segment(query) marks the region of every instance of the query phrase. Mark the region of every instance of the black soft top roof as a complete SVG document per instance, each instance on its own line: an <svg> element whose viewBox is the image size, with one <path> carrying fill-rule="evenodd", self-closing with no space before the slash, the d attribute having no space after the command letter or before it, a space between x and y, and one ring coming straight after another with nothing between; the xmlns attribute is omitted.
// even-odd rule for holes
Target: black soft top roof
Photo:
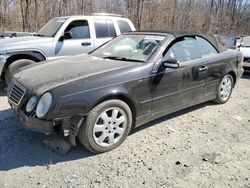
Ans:
<svg viewBox="0 0 250 188"><path fill-rule="evenodd" d="M142 31L134 31L129 33L132 34L138 34L161 35L171 35L176 38L187 36L199 36L207 40L220 52L226 51L227 50L223 45L218 42L214 36L206 34L196 32L186 31L181 31L169 30L163 31L165 30L161 30L151 31L146 30Z"/></svg>

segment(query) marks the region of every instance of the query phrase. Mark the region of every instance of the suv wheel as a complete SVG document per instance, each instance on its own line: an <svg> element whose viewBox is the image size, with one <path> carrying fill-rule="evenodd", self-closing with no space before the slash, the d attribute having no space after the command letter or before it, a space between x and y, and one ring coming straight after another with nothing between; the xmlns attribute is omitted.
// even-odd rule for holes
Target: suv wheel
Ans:
<svg viewBox="0 0 250 188"><path fill-rule="evenodd" d="M130 131L132 124L132 115L131 111L129 107L125 102L118 100L110 100L102 103L93 108L88 115L84 124L80 127L78 135L79 141L80 139L81 144L85 146L85 148L92 152L97 153L101 153L109 151L117 147L122 144L122 143L126 138Z"/></svg>
<svg viewBox="0 0 250 188"><path fill-rule="evenodd" d="M221 104L226 103L229 99L231 95L234 85L234 81L231 75L230 74L226 74L228 75L224 76L220 83L220 84L217 90L217 95L215 100L213 101L219 104Z"/></svg>
<svg viewBox="0 0 250 188"><path fill-rule="evenodd" d="M23 59L15 61L14 62L10 64L6 70L5 74L4 76L6 85L8 85L10 81L13 77L13 75L19 71L20 71L21 68L26 66L29 65L36 63L37 62L27 59Z"/></svg>

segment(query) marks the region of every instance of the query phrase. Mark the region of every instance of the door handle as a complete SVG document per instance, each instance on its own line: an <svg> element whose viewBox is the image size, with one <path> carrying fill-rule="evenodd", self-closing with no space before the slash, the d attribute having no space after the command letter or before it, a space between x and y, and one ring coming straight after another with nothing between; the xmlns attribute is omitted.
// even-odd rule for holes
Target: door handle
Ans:
<svg viewBox="0 0 250 188"><path fill-rule="evenodd" d="M205 66L200 67L198 70L200 71L198 72L203 72L207 70L209 68Z"/></svg>
<svg viewBox="0 0 250 188"><path fill-rule="evenodd" d="M91 43L89 42L84 42L80 45L85 46L91 45Z"/></svg>

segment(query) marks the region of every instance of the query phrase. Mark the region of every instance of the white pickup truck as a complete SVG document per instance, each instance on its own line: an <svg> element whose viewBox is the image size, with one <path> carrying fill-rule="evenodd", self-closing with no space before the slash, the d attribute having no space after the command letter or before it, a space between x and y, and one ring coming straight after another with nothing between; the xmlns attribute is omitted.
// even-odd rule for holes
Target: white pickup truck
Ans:
<svg viewBox="0 0 250 188"><path fill-rule="evenodd" d="M126 32L134 31L135 27L130 20L119 15L109 14L100 14L96 13L89 16L76 16L58 17L51 20L45 25L33 36L22 37L18 38L4 39L0 40L0 72L1 78L5 80L6 84L8 84L14 73L18 71L22 67L38 62L66 56L90 52L101 45L120 34Z"/></svg>
<svg viewBox="0 0 250 188"><path fill-rule="evenodd" d="M243 54L243 66L244 70L250 71L250 36L246 36L244 37L243 37L241 42L239 46L239 52L240 50Z"/></svg>

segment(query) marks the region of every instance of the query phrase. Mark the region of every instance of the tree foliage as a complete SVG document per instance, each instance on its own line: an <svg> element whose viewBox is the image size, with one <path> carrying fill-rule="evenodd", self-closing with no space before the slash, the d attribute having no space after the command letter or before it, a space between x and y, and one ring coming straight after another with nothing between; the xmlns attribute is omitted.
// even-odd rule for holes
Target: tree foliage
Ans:
<svg viewBox="0 0 250 188"><path fill-rule="evenodd" d="M103 12L121 14L131 19L135 25L137 29L158 29L189 30L206 32L211 33L233 34L244 35L250 34L250 2L243 0L0 0L0 32L7 30L12 30L35 31L43 25L50 19L54 17L69 15L89 14L93 12Z"/></svg>

